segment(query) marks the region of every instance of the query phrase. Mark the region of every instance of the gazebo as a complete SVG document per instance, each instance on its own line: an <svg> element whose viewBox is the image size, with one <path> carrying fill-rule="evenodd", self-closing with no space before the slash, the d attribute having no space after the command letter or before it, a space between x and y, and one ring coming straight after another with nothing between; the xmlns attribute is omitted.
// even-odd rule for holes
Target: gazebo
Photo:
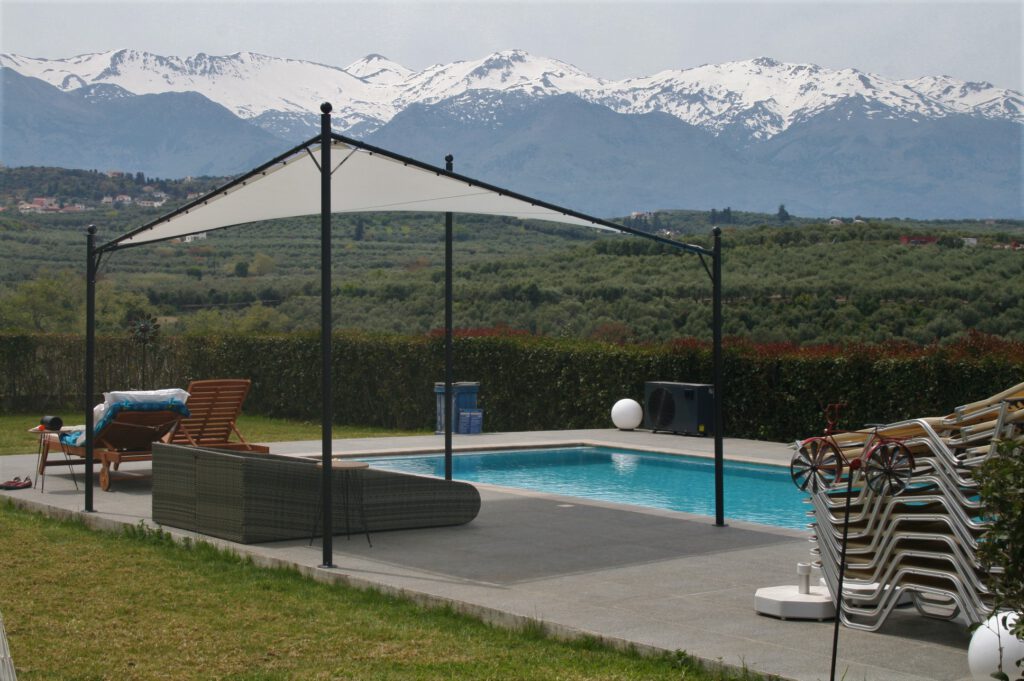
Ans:
<svg viewBox="0 0 1024 681"><path fill-rule="evenodd" d="M87 236L87 316L85 372L86 469L85 511L94 512L93 496L94 430L93 411L95 336L95 276L103 257L117 251L194 234L271 219L321 214L322 467L323 567L332 567L331 484L332 459L331 246L331 214L338 213L415 211L445 213L445 444L446 478L451 480L453 347L452 336L452 213L495 215L547 221L635 235L699 256L713 283L713 359L716 525L724 527L723 476L721 312L721 231L715 227L713 250L646 233L454 173L450 155L443 169L331 132L331 104L322 104L320 134L292 148L251 171L172 212L100 245L95 244L95 227L90 227Z"/></svg>

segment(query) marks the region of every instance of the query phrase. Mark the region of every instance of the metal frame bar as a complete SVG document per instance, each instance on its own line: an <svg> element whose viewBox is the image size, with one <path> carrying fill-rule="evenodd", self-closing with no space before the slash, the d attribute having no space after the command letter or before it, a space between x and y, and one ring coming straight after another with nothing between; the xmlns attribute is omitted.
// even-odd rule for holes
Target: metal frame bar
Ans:
<svg viewBox="0 0 1024 681"><path fill-rule="evenodd" d="M85 449L86 453L85 464L85 512L94 512L93 495L94 431L93 395L94 391L95 340L96 313L95 304L95 287L99 256L96 251L95 244L96 226L88 225L86 239L87 244L86 289L86 355L84 401L86 432Z"/></svg>
<svg viewBox="0 0 1024 681"><path fill-rule="evenodd" d="M453 213L445 212L445 377L444 410L445 417L444 438L445 479L451 481L453 474L452 443L454 408L452 399L454 364L453 329ZM453 155L449 154L445 158L445 170L450 173L453 169Z"/></svg>
<svg viewBox="0 0 1024 681"><path fill-rule="evenodd" d="M331 145L329 141L331 133L331 104L326 102L321 105L321 161L320 165L321 187L321 325L322 397L322 497L321 501L323 536L322 545L322 563L320 567L333 568L333 536L332 517L333 513L331 480L332 476L332 432L333 410L332 367L332 316L331 303L332 299L331 208Z"/></svg>

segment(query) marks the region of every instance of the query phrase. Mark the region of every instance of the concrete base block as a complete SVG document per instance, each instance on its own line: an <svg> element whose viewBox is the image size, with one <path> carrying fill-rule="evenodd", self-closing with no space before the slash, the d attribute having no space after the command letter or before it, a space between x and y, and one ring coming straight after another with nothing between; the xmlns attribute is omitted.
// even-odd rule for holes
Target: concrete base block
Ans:
<svg viewBox="0 0 1024 681"><path fill-rule="evenodd" d="M811 586L806 594L800 594L798 586L793 585L766 587L756 590L754 608L758 613L782 619L816 620L821 621L835 617L835 607L829 592L822 586Z"/></svg>

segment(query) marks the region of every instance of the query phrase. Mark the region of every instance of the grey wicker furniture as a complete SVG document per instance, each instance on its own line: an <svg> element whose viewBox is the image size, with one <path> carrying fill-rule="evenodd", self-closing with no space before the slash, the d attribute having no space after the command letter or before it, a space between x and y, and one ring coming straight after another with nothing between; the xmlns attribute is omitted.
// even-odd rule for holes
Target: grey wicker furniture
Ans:
<svg viewBox="0 0 1024 681"><path fill-rule="evenodd" d="M153 520L160 524L247 544L309 537L320 509L322 469L312 460L247 452L218 450L158 443L153 445ZM349 509L349 519L365 519L365 529L357 522L351 529L370 532L458 525L473 521L480 509L480 496L475 487L466 483L370 469L350 471L351 483L361 485L363 509ZM336 532L344 532L346 515L343 475L332 475L333 514L331 523Z"/></svg>

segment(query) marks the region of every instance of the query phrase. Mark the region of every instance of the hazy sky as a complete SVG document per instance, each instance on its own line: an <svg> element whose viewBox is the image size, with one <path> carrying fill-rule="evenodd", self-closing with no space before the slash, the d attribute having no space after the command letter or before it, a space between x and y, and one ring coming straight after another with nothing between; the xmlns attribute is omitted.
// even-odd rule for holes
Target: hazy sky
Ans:
<svg viewBox="0 0 1024 681"><path fill-rule="evenodd" d="M380 53L415 70L437 63L480 58L499 49L517 48L568 62L596 76L615 79L713 63L762 56L835 68L851 67L895 78L946 74L963 80L987 80L999 86L1022 89L1022 0L971 1L750 1L640 0L545 2L310 1L287 2L206 0L134 0L127 2L0 0L0 51L30 56L55 58L128 47L164 55L221 54L248 51L344 66L369 53Z"/></svg>

